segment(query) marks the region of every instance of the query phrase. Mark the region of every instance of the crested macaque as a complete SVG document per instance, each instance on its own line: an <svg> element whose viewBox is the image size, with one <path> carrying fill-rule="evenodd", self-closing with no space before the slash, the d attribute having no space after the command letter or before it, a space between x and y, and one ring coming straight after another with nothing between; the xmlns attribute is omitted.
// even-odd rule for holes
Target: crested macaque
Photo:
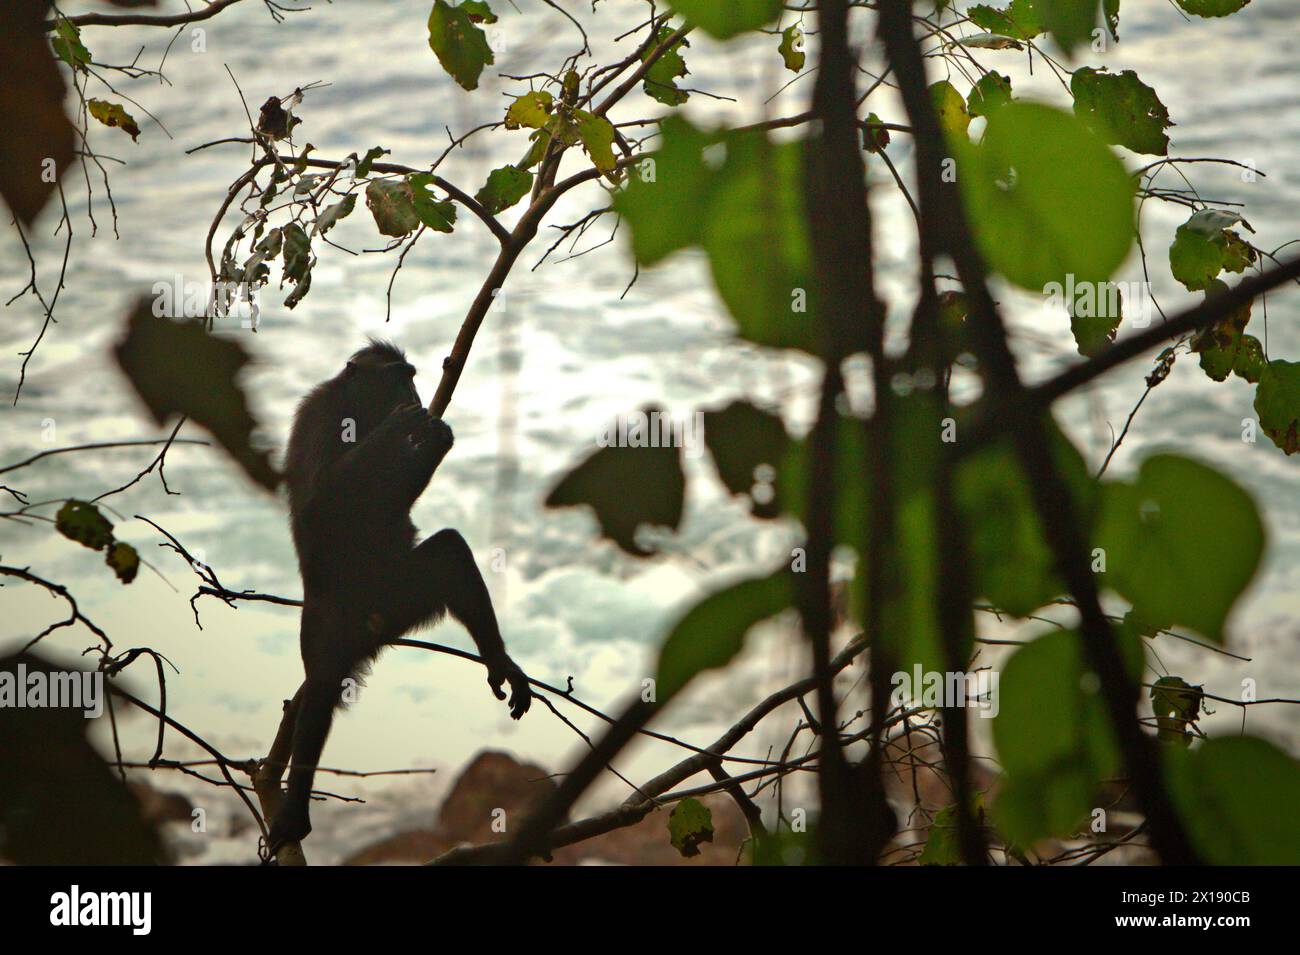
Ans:
<svg viewBox="0 0 1300 955"><path fill-rule="evenodd" d="M502 684L510 684L510 714L517 720L528 710L532 698L527 678L506 652L487 588L465 540L455 529L445 529L418 544L409 512L454 442L450 427L423 407L413 381L415 370L396 346L375 340L354 355L339 374L315 388L300 404L292 429L285 464L293 535L304 589L300 636L306 679L298 695L288 787L267 839L271 853L311 832L308 807L314 774L345 682L358 678L384 647L414 628L436 622L448 611L466 627L487 665L488 683L497 699L506 699Z"/></svg>

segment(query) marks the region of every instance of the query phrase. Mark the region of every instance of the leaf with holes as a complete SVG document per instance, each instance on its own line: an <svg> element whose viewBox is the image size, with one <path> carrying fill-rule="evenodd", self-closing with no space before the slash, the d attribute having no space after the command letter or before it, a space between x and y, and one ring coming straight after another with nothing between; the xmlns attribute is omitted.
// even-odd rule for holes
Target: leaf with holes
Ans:
<svg viewBox="0 0 1300 955"><path fill-rule="evenodd" d="M419 220L428 228L438 232L447 233L453 232L457 214L456 206L450 199L440 200L428 190L434 178L432 173L411 174L407 180L411 188L412 206Z"/></svg>
<svg viewBox="0 0 1300 955"><path fill-rule="evenodd" d="M723 483L733 494L744 496L752 502L752 515L762 518L774 518L780 515L776 483L777 469L785 458L790 442L782 417L744 401L735 401L721 410L704 412L704 431L705 441Z"/></svg>
<svg viewBox="0 0 1300 955"><path fill-rule="evenodd" d="M652 447L648 445L650 427L656 408L630 416L625 446L618 446L617 438L610 440L564 476L546 498L546 506L552 508L586 505L593 509L603 534L630 555L645 557L655 552L636 542L636 531L643 525L676 529L681 521L684 501L685 482L679 449L672 447Z"/></svg>
<svg viewBox="0 0 1300 955"><path fill-rule="evenodd" d="M1204 696L1203 689L1200 685L1193 686L1177 676L1165 676L1158 679L1152 686L1149 693L1152 703L1152 708L1157 720L1158 738L1166 742L1176 742L1188 747L1194 738L1190 728L1198 720Z"/></svg>
<svg viewBox="0 0 1300 955"><path fill-rule="evenodd" d="M645 74L643 88L647 95L667 106L677 106L686 102L690 95L676 86L676 80L689 74L685 61L681 54L682 48L690 45L684 36L660 55ZM659 29L655 45L647 48L642 58L644 62L652 52L665 42L675 31L666 26Z"/></svg>
<svg viewBox="0 0 1300 955"><path fill-rule="evenodd" d="M550 121L554 102L552 94L545 91L532 91L516 98L506 112L505 125L507 129L518 129L522 127L537 129L543 128Z"/></svg>
<svg viewBox="0 0 1300 955"><path fill-rule="evenodd" d="M50 41L56 56L74 69L83 67L91 61L91 54L81 41L79 28L64 17L59 17L56 23L56 36Z"/></svg>
<svg viewBox="0 0 1300 955"><path fill-rule="evenodd" d="M444 69L466 90L476 90L483 68L495 62L493 53L482 30L475 24L472 15L476 10L471 6L451 6L443 0L435 0L428 22L429 44Z"/></svg>
<svg viewBox="0 0 1300 955"><path fill-rule="evenodd" d="M689 858L700 854L699 845L704 842L712 842L714 838L714 830L710 810L695 798L686 798L677 804L669 815L668 824L671 843L683 857Z"/></svg>
<svg viewBox="0 0 1300 955"><path fill-rule="evenodd" d="M579 136L584 148L596 168L608 177L613 178L616 170L616 163L612 148L615 137L615 131L611 123L604 117L580 110L575 110L573 114Z"/></svg>
<svg viewBox="0 0 1300 955"><path fill-rule="evenodd" d="M1166 108L1152 88L1142 83L1135 72L1127 69L1117 75L1083 66L1072 74L1071 85L1075 113L1109 143L1123 146L1136 152L1162 156L1168 154L1169 138L1165 130L1173 126Z"/></svg>
<svg viewBox="0 0 1300 955"><path fill-rule="evenodd" d="M140 130L134 118L119 104L91 98L87 100L87 107L91 116L106 126L119 128L131 136L132 140L137 142Z"/></svg>
<svg viewBox="0 0 1300 955"><path fill-rule="evenodd" d="M62 505L56 515L56 529L64 536L94 550L101 550L112 544L114 539L112 523L105 518L94 504L77 500L69 500Z"/></svg>
<svg viewBox="0 0 1300 955"><path fill-rule="evenodd" d="M806 62L806 53L804 47L804 34L799 24L795 23L782 32L779 50L786 68L792 72L797 73L803 70Z"/></svg>
<svg viewBox="0 0 1300 955"><path fill-rule="evenodd" d="M405 237L420 224L420 219L415 210L413 191L409 181L403 180L375 180L368 183L366 189L366 203L381 234L396 237Z"/></svg>
<svg viewBox="0 0 1300 955"><path fill-rule="evenodd" d="M127 584L131 583L137 575L140 563L138 552L132 545L116 540L108 549L106 556L106 564L111 568L122 583Z"/></svg>
<svg viewBox="0 0 1300 955"><path fill-rule="evenodd" d="M1029 40L1041 34L1046 29L1042 15L1037 7L1045 0L1013 0L1008 7L1000 10L983 4L970 7L966 12L971 21L988 32L1021 40Z"/></svg>

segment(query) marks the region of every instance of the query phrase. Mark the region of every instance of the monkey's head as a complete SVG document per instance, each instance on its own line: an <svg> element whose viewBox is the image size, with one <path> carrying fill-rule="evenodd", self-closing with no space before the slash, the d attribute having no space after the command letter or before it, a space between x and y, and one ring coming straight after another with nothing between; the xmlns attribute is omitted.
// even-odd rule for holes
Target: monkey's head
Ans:
<svg viewBox="0 0 1300 955"><path fill-rule="evenodd" d="M393 410L401 406L422 403L414 382L415 369L407 360L403 352L393 344L372 339L369 345L352 356L337 380L342 387L345 405L355 416L362 431L368 431L389 415Z"/></svg>

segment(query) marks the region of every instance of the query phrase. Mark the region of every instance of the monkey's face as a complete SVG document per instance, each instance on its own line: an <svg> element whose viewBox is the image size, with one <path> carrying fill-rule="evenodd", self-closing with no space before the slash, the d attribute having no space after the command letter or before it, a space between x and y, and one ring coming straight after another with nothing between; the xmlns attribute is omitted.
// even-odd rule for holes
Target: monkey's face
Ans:
<svg viewBox="0 0 1300 955"><path fill-rule="evenodd" d="M347 366L343 374L348 406L353 409L358 421L366 431L375 426L397 408L408 405L420 406L422 402L414 383L415 368L405 360L370 361L355 357Z"/></svg>

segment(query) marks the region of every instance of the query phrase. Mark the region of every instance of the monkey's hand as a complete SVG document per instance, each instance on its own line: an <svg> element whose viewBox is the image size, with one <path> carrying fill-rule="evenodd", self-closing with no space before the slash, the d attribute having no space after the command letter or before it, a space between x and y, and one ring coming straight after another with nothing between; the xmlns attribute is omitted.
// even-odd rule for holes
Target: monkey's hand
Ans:
<svg viewBox="0 0 1300 955"><path fill-rule="evenodd" d="M439 459L452 447L454 439L450 426L444 421L430 414L427 409L417 404L400 406L392 412L385 423L396 433L404 438L409 448L431 453Z"/></svg>
<svg viewBox="0 0 1300 955"><path fill-rule="evenodd" d="M531 705L532 693L526 675L508 655L504 654L499 658L489 662L488 673L488 683L497 699L502 700L507 699L502 687L504 683L508 683L510 688L509 706L512 718L518 721Z"/></svg>

